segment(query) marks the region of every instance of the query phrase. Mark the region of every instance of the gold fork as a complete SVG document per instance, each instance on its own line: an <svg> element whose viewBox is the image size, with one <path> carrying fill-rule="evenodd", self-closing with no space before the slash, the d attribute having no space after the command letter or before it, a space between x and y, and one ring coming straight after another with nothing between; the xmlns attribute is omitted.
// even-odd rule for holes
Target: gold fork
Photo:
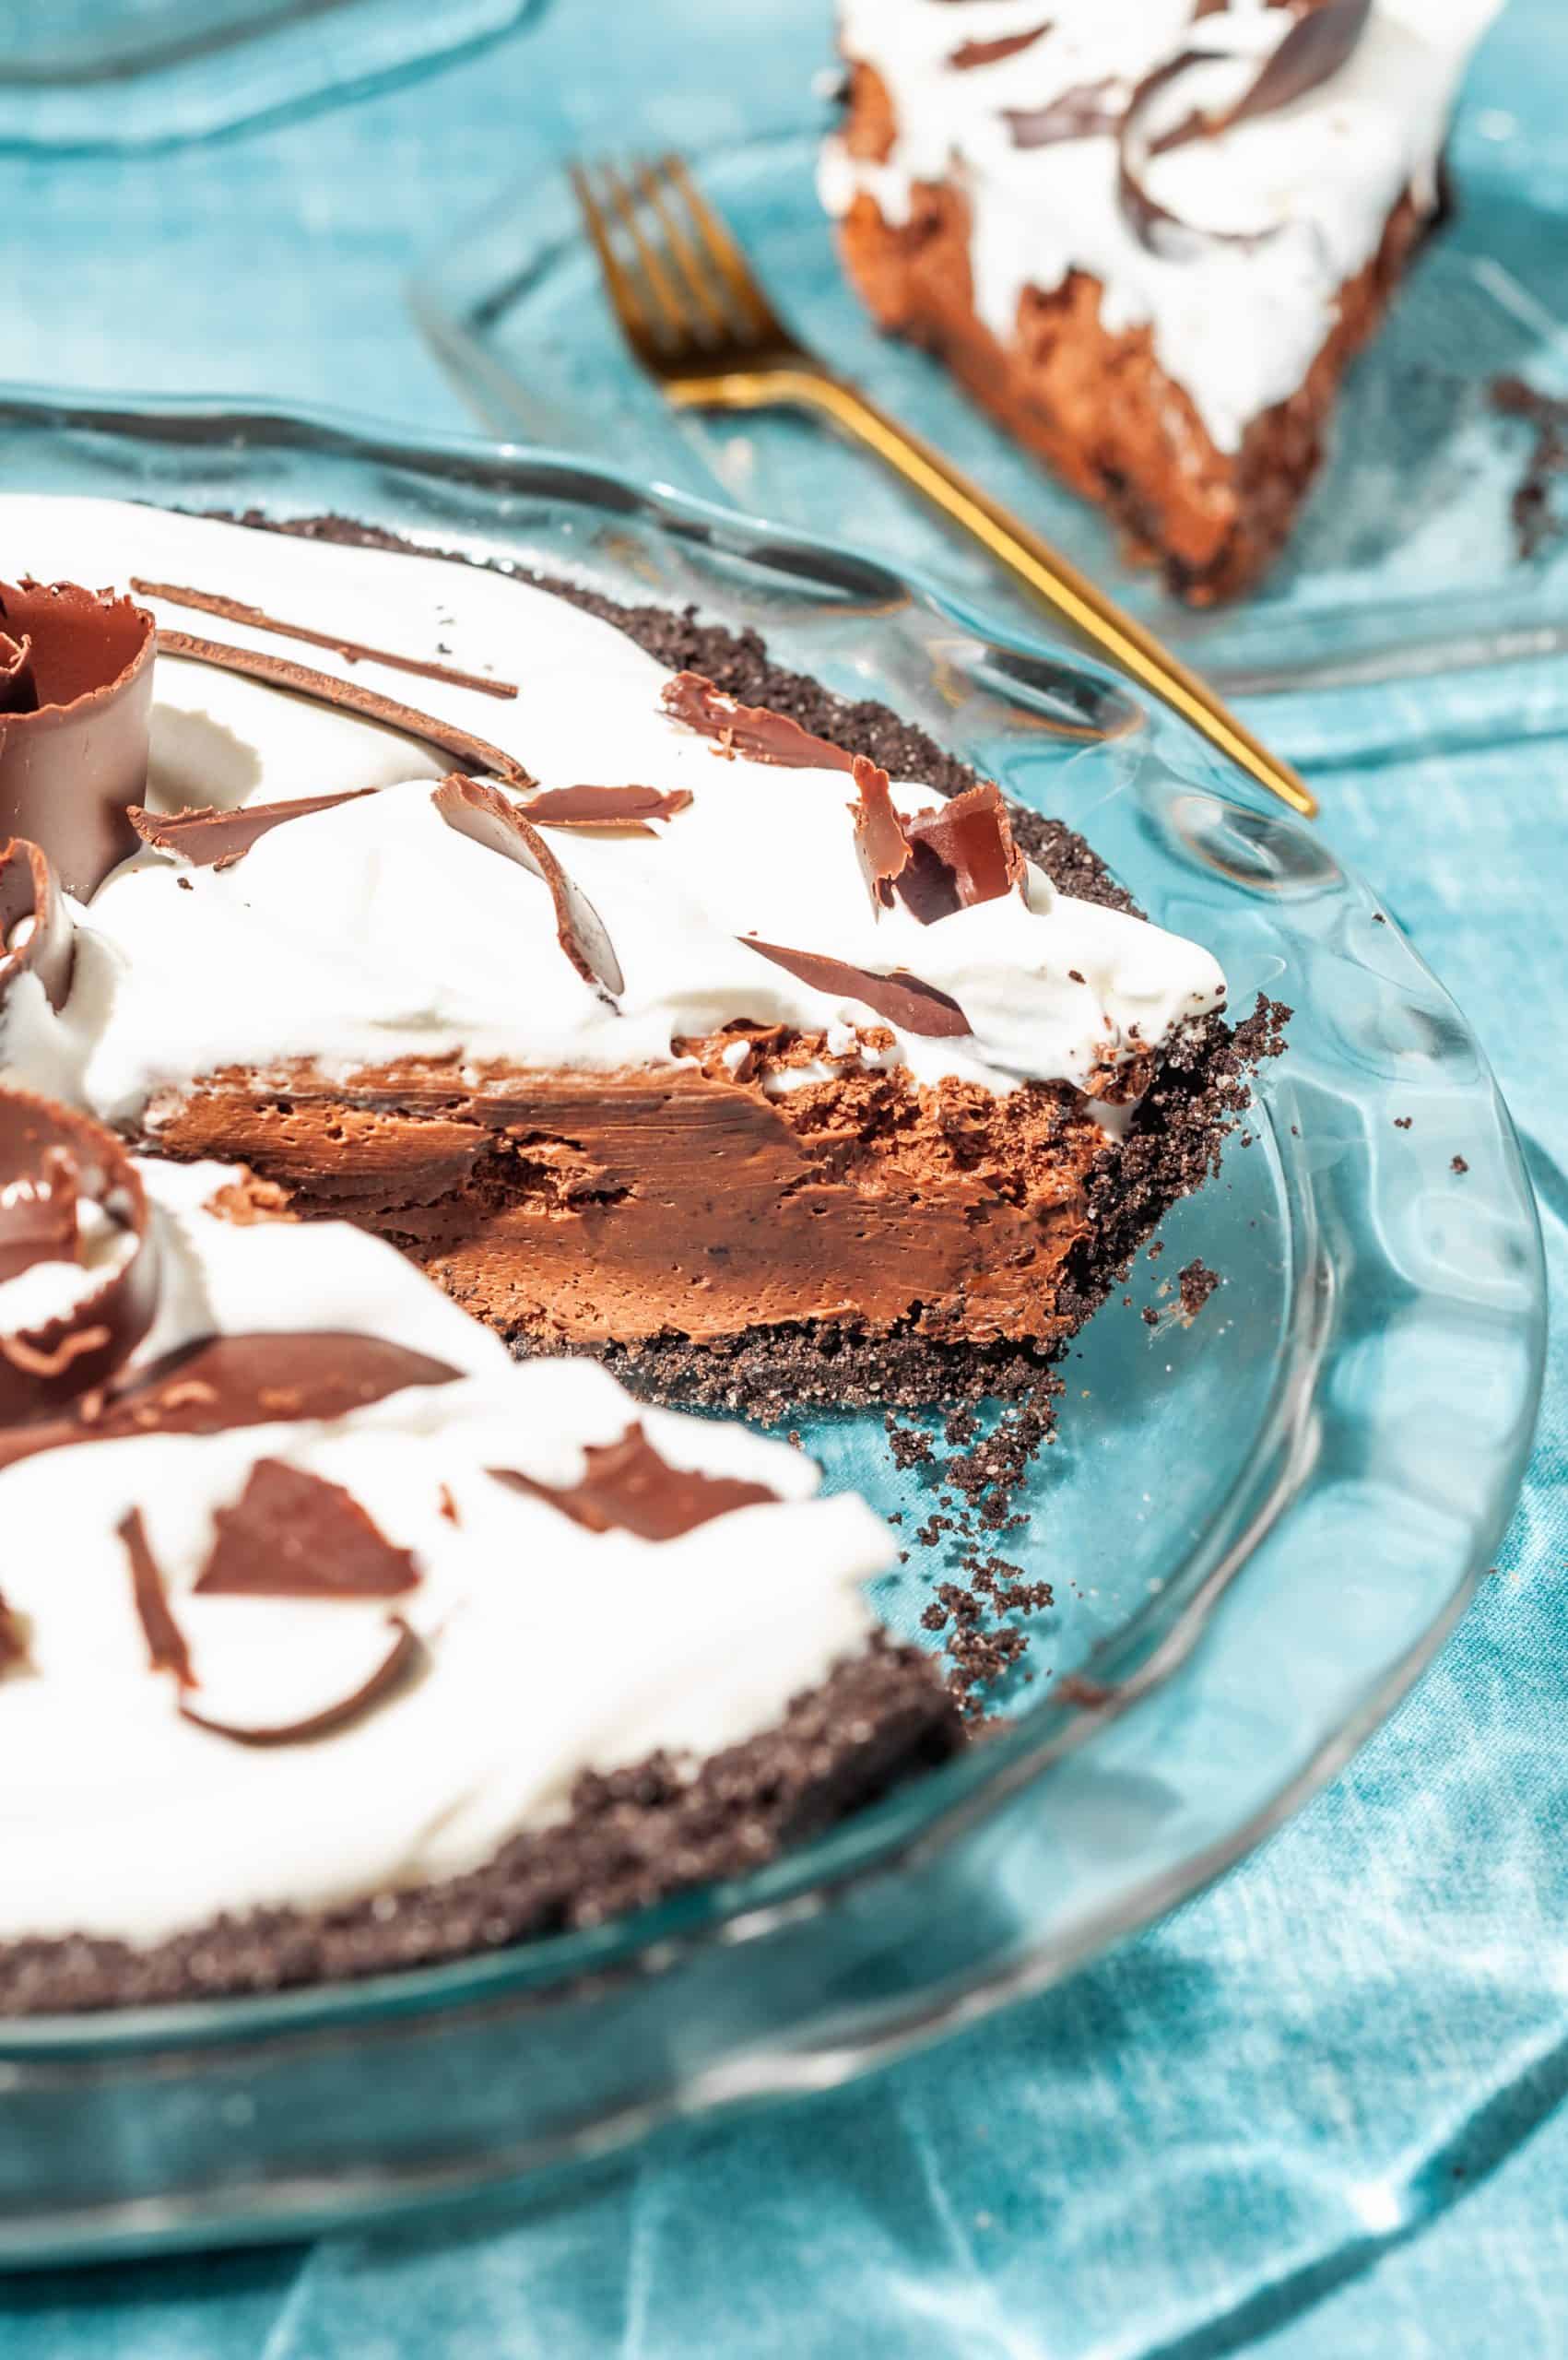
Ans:
<svg viewBox="0 0 1568 2360"><path fill-rule="evenodd" d="M635 356L676 406L735 409L790 405L816 410L873 451L1132 677L1168 703L1263 786L1309 819L1316 814L1317 801L1295 772L1263 746L1201 680L1064 557L949 462L937 449L882 412L806 348L779 318L734 235L676 154L651 162L571 168L571 180L620 327Z"/></svg>

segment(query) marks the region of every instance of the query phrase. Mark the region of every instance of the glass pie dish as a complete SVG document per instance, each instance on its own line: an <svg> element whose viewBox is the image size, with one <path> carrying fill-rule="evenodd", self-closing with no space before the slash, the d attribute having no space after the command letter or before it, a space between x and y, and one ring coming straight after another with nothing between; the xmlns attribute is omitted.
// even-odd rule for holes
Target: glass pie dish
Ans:
<svg viewBox="0 0 1568 2360"><path fill-rule="evenodd" d="M1544 1348L1544 1283L1534 1208L1508 1117L1465 1021L1376 903L1309 829L1261 804L1186 727L1039 630L1014 632L890 564L553 455L459 440L419 441L333 416L21 393L0 398L0 447L12 485L283 518L336 512L440 549L503 559L759 630L779 658L918 720L1016 796L1079 825L1156 919L1208 943L1228 968L1234 1007L1264 989L1295 1007L1290 1039L1217 1183L1170 1219L1162 1261L1139 1268L1067 1360L1061 1438L1035 1470L1017 1555L1055 1585L1002 1734L752 1876L688 1893L637 1916L440 1967L261 1998L0 2023L0 2259L11 2264L268 2237L538 2187L680 2118L830 2085L1067 1971L1221 1872L1328 1776L1398 1699L1460 1613L1509 1514L1533 1426ZM875 1416L801 1422L831 1485L856 1484L882 1510L925 1511L929 1472L894 1469ZM933 1550L879 1586L884 1619L907 1634L945 1568ZM1197 1255L1225 1281L1190 1325L1165 1273ZM131 572L134 552L105 551L105 572Z"/></svg>

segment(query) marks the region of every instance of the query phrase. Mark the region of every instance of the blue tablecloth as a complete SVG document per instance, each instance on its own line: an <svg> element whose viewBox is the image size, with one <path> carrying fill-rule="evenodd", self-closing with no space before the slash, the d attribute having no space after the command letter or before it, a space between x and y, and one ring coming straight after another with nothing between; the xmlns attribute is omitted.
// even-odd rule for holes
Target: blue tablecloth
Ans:
<svg viewBox="0 0 1568 2360"><path fill-rule="evenodd" d="M0 2291L5 2360L499 2360L845 2354L894 2360L1154 2360L1255 2350L1279 2360L1568 2351L1568 1854L1562 1729L1568 1726L1568 1345L1560 1335L1527 1493L1493 1575L1434 1670L1337 1785L1219 1888L1054 1994L867 2085L654 2154L584 2197L512 2224L14 2282ZM828 0L557 1L527 28L442 73L306 119L146 158L0 156L8 375L94 386L267 392L448 426L459 413L400 311L407 265L511 172L516 124L559 150L649 136L695 148L797 120L801 82L827 47ZM1568 763L1560 698L1540 702L1523 667L1513 695L1467 678L1343 698L1273 698L1256 716L1321 786L1326 832L1373 877L1470 1017L1499 1069L1528 1148L1559 1302L1568 1275L1568 1133L1560 1012L1568 985ZM1471 74L1459 158L1481 170L1488 141L1568 217L1568 23L1560 0L1515 0Z"/></svg>

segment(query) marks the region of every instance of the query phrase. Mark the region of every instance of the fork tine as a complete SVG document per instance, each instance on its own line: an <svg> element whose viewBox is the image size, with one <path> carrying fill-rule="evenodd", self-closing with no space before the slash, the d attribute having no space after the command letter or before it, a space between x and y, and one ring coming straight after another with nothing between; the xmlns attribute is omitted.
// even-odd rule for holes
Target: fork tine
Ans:
<svg viewBox="0 0 1568 2360"><path fill-rule="evenodd" d="M784 333L741 250L721 216L700 192L678 154L669 153L661 159L661 167L668 182L680 193L704 247L722 275L749 331L758 338L782 337Z"/></svg>
<svg viewBox="0 0 1568 2360"><path fill-rule="evenodd" d="M616 252L611 240L609 223L584 168L573 162L569 169L570 178L588 235L596 255L610 300L622 330L636 349L652 351L658 342L647 313L630 275Z"/></svg>
<svg viewBox="0 0 1568 2360"><path fill-rule="evenodd" d="M602 179L619 219L632 242L662 320L667 340L679 344L695 341L698 334L685 300L644 227L637 204L613 165L607 161L600 166Z"/></svg>
<svg viewBox="0 0 1568 2360"><path fill-rule="evenodd" d="M701 256L667 198L660 179L660 166L644 161L633 166L634 177L643 200L657 217L669 249L691 295L714 336L723 338L734 334L737 323L729 314Z"/></svg>

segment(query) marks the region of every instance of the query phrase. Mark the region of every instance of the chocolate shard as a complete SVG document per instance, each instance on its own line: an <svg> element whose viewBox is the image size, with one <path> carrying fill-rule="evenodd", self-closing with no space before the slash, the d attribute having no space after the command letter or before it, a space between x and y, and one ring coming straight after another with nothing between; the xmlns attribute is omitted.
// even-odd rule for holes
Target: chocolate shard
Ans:
<svg viewBox="0 0 1568 2360"><path fill-rule="evenodd" d="M647 1439L641 1422L632 1422L614 1444L584 1446L585 1471L575 1486L548 1486L513 1469L490 1469L494 1480L545 1500L589 1531L624 1530L655 1544L676 1539L709 1521L744 1506L774 1501L780 1496L762 1484L669 1465Z"/></svg>
<svg viewBox="0 0 1568 2360"><path fill-rule="evenodd" d="M159 1265L141 1178L122 1144L104 1127L62 1106L20 1091L0 1090L0 1235L9 1230L9 1249L0 1265L12 1275L41 1259L77 1259L76 1210L78 1198L93 1200L130 1238L126 1255L104 1280L52 1319L0 1338L0 1428L35 1419L104 1385L124 1363L151 1325L158 1298ZM62 1256L68 1204L71 1252Z"/></svg>
<svg viewBox="0 0 1568 2360"><path fill-rule="evenodd" d="M0 832L29 840L44 849L66 891L84 901L136 845L124 808L144 796L147 766L155 639L154 617L131 600L69 584L44 584L26 579L0 589Z"/></svg>
<svg viewBox="0 0 1568 2360"><path fill-rule="evenodd" d="M360 1503L344 1488L283 1460L265 1457L255 1463L239 1502L215 1514L215 1542L195 1587L195 1594L325 1599L395 1597L417 1586L420 1575L411 1554L392 1545Z"/></svg>
<svg viewBox="0 0 1568 2360"><path fill-rule="evenodd" d="M855 756L852 773L859 799L851 808L854 822L855 848L876 913L892 904L894 885L908 866L912 855L900 815L891 801L888 773L866 758Z"/></svg>
<svg viewBox="0 0 1568 2360"><path fill-rule="evenodd" d="M179 1706L182 1718L208 1733L251 1747L270 1747L309 1741L331 1734L360 1717L404 1685L423 1659L423 1643L400 1617L393 1616L371 1639L374 1658L364 1678L348 1693L309 1715L288 1722L264 1722L220 1717L194 1705L183 1696Z"/></svg>
<svg viewBox="0 0 1568 2360"><path fill-rule="evenodd" d="M748 948L782 967L809 985L831 995L858 998L896 1028L924 1037L961 1037L973 1030L960 1005L951 997L905 969L879 974L835 958L769 944L750 936L738 938Z"/></svg>
<svg viewBox="0 0 1568 2360"><path fill-rule="evenodd" d="M75 929L65 907L53 868L41 845L16 836L0 845L0 1009L21 974L35 974L53 1008L61 1009L68 997L75 960Z"/></svg>
<svg viewBox="0 0 1568 2360"><path fill-rule="evenodd" d="M599 832L651 836L655 833L649 821L671 819L690 807L694 798L689 789L663 790L645 785L616 786L580 785L536 793L525 806L526 816L534 824Z"/></svg>
<svg viewBox="0 0 1568 2360"><path fill-rule="evenodd" d="M1187 49L1145 76L1133 91L1119 130L1117 171L1118 199L1124 217L1146 248L1166 260L1186 260L1216 246L1253 247L1278 234L1276 230L1221 231L1188 222L1156 199L1148 186L1147 169L1153 159L1197 138L1218 136L1237 124L1278 111L1326 82L1350 60L1371 19L1371 0L1317 0L1290 16L1276 47L1259 63L1235 100L1218 112L1180 114L1170 101L1192 69L1210 67L1228 54L1221 47Z"/></svg>
<svg viewBox="0 0 1568 2360"><path fill-rule="evenodd" d="M117 1535L125 1550L129 1563L135 1606L147 1646L150 1670L171 1672L182 1689L194 1684L195 1678L187 1642L170 1605L164 1578L148 1543L140 1509L132 1508L117 1528Z"/></svg>
<svg viewBox="0 0 1568 2360"><path fill-rule="evenodd" d="M490 773L521 789L534 784L529 773L513 757L461 726L381 695L377 691L277 656L166 629L157 631L157 644L163 655L234 672L354 714L429 744L477 772ZM139 800L139 791L125 797L127 803Z"/></svg>
<svg viewBox="0 0 1568 2360"><path fill-rule="evenodd" d="M458 1369L384 1339L347 1331L283 1331L209 1337L181 1348L116 1388L80 1402L71 1415L0 1431L0 1470L46 1450L147 1434L213 1434L252 1425L339 1418L411 1386L455 1382Z"/></svg>
<svg viewBox="0 0 1568 2360"><path fill-rule="evenodd" d="M23 1624L0 1593L0 1677L28 1662L29 1651Z"/></svg>
<svg viewBox="0 0 1568 2360"><path fill-rule="evenodd" d="M1002 111L1014 147L1025 150L1114 134L1120 127L1128 104L1129 92L1126 81L1111 76L1091 83L1073 86L1037 109Z"/></svg>
<svg viewBox="0 0 1568 2360"><path fill-rule="evenodd" d="M545 883L551 896L560 944L576 973L609 1003L625 989L624 976L607 929L588 898L569 877L551 848L520 808L494 787L455 773L433 791L432 799L449 827L524 867Z"/></svg>
<svg viewBox="0 0 1568 2360"><path fill-rule="evenodd" d="M130 586L138 595L335 652L350 664L366 661L450 685L513 701L519 692L517 685L485 675L469 673L433 660L405 656L336 634L285 621L255 607L221 594L134 577Z"/></svg>
<svg viewBox="0 0 1568 2360"><path fill-rule="evenodd" d="M1032 28L986 40L967 40L951 53L947 61L950 69L958 71L974 70L1020 53L1036 43L1052 30L1051 20L1047 20Z"/></svg>
<svg viewBox="0 0 1568 2360"><path fill-rule="evenodd" d="M230 811L214 807L190 808L170 814L154 814L136 805L129 808L127 817L144 844L182 856L194 867L224 870L235 865L263 836L288 821L330 809L380 791L374 787L242 807Z"/></svg>
<svg viewBox="0 0 1568 2360"><path fill-rule="evenodd" d="M854 757L843 749L808 732L798 723L768 708L745 706L719 690L703 676L684 670L665 683L660 699L670 716L699 734L716 740L726 754L738 754L762 762L787 767L852 769Z"/></svg>
<svg viewBox="0 0 1568 2360"><path fill-rule="evenodd" d="M1028 866L1014 839L1003 799L996 785L986 780L905 823L905 833L917 859L908 878L901 880L901 890L914 913L925 921L1024 890Z"/></svg>

